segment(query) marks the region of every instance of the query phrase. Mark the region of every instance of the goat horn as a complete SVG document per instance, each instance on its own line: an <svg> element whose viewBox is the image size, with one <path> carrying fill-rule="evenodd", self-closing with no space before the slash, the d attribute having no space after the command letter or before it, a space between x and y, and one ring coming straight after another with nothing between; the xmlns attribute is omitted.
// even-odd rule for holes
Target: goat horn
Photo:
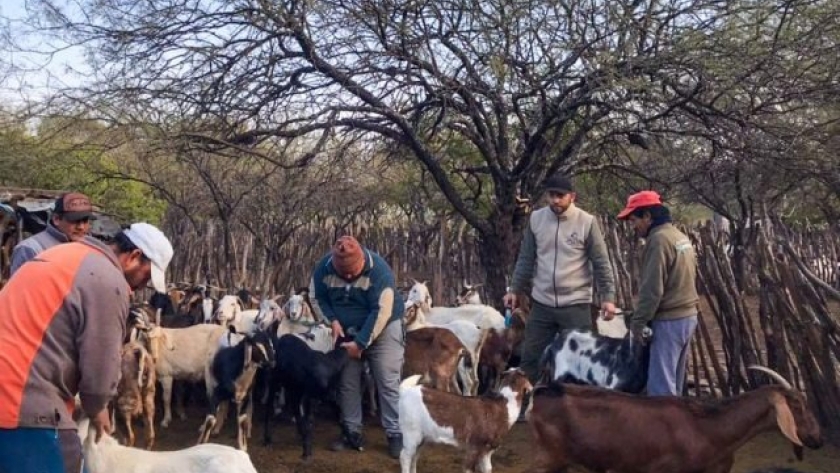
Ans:
<svg viewBox="0 0 840 473"><path fill-rule="evenodd" d="M790 383L783 377L778 373L768 368L761 366L756 365L752 365L747 368L750 369L760 371L765 373L775 380L787 390L792 390L794 389Z"/></svg>

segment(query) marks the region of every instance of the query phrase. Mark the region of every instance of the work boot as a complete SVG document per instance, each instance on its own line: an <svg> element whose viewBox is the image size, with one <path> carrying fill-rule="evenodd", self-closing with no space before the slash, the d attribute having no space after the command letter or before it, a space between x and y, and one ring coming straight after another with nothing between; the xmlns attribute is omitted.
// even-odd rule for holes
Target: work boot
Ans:
<svg viewBox="0 0 840 473"><path fill-rule="evenodd" d="M341 437L330 445L330 450L338 452L348 449L356 450L360 452L364 450L363 445L363 438L361 433L352 431L343 426L342 427L342 433Z"/></svg>
<svg viewBox="0 0 840 473"><path fill-rule="evenodd" d="M388 436L387 440L388 442L388 452L390 457L395 459L399 459L403 447L402 434L395 434L397 435Z"/></svg>

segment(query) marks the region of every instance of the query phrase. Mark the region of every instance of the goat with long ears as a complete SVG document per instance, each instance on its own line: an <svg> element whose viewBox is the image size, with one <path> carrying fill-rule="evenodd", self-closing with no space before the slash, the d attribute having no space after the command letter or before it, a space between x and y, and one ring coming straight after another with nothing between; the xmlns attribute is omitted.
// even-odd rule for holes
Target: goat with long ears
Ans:
<svg viewBox="0 0 840 473"><path fill-rule="evenodd" d="M721 400L706 400L675 397L645 397L592 387L553 383L535 390L529 421L537 450L535 473L560 471L571 465L579 465L599 473L727 473L731 470L736 450L758 434L776 428L791 442L800 459L803 445L815 449L822 445L820 427L807 405L804 395L793 389L785 379L770 369L751 365L750 369L763 371L781 384L767 385L735 397Z"/></svg>

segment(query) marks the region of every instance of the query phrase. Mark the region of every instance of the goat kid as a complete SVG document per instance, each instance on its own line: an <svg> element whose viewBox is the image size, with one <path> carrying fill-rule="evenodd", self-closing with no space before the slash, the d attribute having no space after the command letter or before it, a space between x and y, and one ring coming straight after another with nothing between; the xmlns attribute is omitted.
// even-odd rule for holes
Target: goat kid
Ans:
<svg viewBox="0 0 840 473"><path fill-rule="evenodd" d="M482 394L490 390L498 390L501 379L501 374L516 360L520 344L524 338L525 320L526 315L521 307L512 311L509 328L502 332L495 329L490 329L480 353L478 367L478 393Z"/></svg>
<svg viewBox="0 0 840 473"><path fill-rule="evenodd" d="M116 408L125 424L127 438L125 444L133 447L135 443L135 437L131 421L136 417L142 417L145 431L146 449L150 450L154 447L155 435L154 426L155 404L156 378L154 362L147 350L139 342L132 342L125 345L122 350L121 363L121 378L117 386Z"/></svg>
<svg viewBox="0 0 840 473"><path fill-rule="evenodd" d="M331 388L350 359L346 349L339 347L327 353L322 353L309 347L305 341L296 335L286 334L274 340L276 363L267 380L269 387L269 399L273 399L280 388L284 388L285 398L285 409L293 414L303 450L302 459L309 460L312 455L312 413L311 404L312 398L326 398ZM265 409L264 426L264 445L270 444L272 440L271 427L272 409Z"/></svg>
<svg viewBox="0 0 840 473"><path fill-rule="evenodd" d="M566 330L556 335L550 345L544 351L540 365L549 381L568 383L592 385L630 393L639 393L646 387L648 367L650 356L650 345L636 339L629 333L622 339L608 337L584 330Z"/></svg>
<svg viewBox="0 0 840 473"><path fill-rule="evenodd" d="M579 465L598 473L728 473L732 468L734 451L759 433L777 428L793 443L795 452L801 459L802 447L819 448L822 444L819 424L809 409L802 393L794 390L784 378L766 367L749 367L765 372L782 385L768 385L732 398L715 401L677 397L644 397L599 388L555 383L535 390L529 423L538 450L534 473L562 471L570 465Z"/></svg>
<svg viewBox="0 0 840 473"><path fill-rule="evenodd" d="M516 422L524 401L532 388L523 371L516 369L503 373L499 395L478 397L463 397L418 385L420 375L411 376L402 382L400 388L399 411L400 427L403 439L403 449L400 455L401 473L415 473L419 454L419 448L426 442L452 445L466 450L463 469L467 472L491 473L491 456L500 444L502 438Z"/></svg>
<svg viewBox="0 0 840 473"><path fill-rule="evenodd" d="M98 442L95 441L96 432L94 427L90 425L89 419L85 418L78 422L78 432L82 441L85 469L89 473L257 473L247 453L228 446L213 444L200 445L177 451L154 452L121 445L110 435L104 434Z"/></svg>
<svg viewBox="0 0 840 473"><path fill-rule="evenodd" d="M403 376L421 375L436 389L446 392L453 392L460 393L456 378L459 364L464 357L469 358L470 354L461 341L448 329L437 327L426 327L406 332L403 370ZM473 362L470 358L467 364L471 367Z"/></svg>
<svg viewBox="0 0 840 473"><path fill-rule="evenodd" d="M275 360L274 348L269 335L263 332L257 332L252 335L246 335L242 341L232 346L219 349L213 358L208 387L211 393L210 400L210 411L200 429L199 444L208 442L211 434L219 432L226 416L228 402L233 401L236 407L237 429L237 447L242 450L247 450L247 438L250 438L252 422L252 388L257 369L263 366L273 367Z"/></svg>
<svg viewBox="0 0 840 473"><path fill-rule="evenodd" d="M482 302L478 289L484 285L480 283L472 285L468 284L465 279L462 289L456 298L456 305L459 306L467 304L482 304Z"/></svg>

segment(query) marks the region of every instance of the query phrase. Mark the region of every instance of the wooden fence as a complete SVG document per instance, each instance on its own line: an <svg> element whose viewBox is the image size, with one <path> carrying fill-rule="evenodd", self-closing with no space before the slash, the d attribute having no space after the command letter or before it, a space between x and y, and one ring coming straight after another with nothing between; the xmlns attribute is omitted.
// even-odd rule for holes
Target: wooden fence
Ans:
<svg viewBox="0 0 840 473"><path fill-rule="evenodd" d="M727 237L709 225L683 228L694 241L698 259L698 287L702 300L702 313L691 349L689 364L689 396L731 396L765 382L764 375L745 368L754 363L774 368L807 394L824 428L840 433L840 388L838 384L838 361L840 357L840 328L838 324L838 258L840 254L840 236L832 228L793 230L774 220L758 228L757 243L745 252L749 290L739 291L733 271ZM336 227L314 222L300 228L272 248L261 247L252 234L238 227L229 228L232 262L225 256L223 231L219 222L206 222L200 235L182 221L168 221L163 225L176 250L169 274L170 281L212 285L220 292L233 292L242 285L266 294L285 293L308 284L315 263L327 253L338 231ZM483 282L475 237L459 222L442 220L426 225L383 226L361 225L343 226L371 248L383 255L394 268L399 286L407 287L413 279L430 281L433 298L439 305L452 304L462 281ZM643 246L628 227L610 218L601 220L617 284L617 298L619 306L631 309L638 286L640 258Z"/></svg>

